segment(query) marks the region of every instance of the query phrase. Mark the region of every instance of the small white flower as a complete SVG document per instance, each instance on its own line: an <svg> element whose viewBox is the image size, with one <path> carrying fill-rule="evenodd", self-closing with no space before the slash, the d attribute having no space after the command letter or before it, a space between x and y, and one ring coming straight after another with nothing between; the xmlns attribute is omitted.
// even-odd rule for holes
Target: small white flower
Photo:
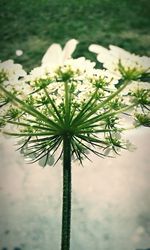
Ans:
<svg viewBox="0 0 150 250"><path fill-rule="evenodd" d="M23 51L21 50L16 50L16 55L19 56L23 55Z"/></svg>
<svg viewBox="0 0 150 250"><path fill-rule="evenodd" d="M93 69L96 63L94 62L90 62L92 61L85 59L87 58L81 57L77 59L71 59L66 62L68 64L75 70L77 70L77 69L81 71L82 73L85 72L89 74L90 74L91 71L93 71Z"/></svg>
<svg viewBox="0 0 150 250"><path fill-rule="evenodd" d="M121 95L125 96L126 95L127 95L132 92L136 92L135 91L143 89L147 90L149 89L150 91L150 83L145 82L141 82L133 81L128 85L127 85L125 89L121 92Z"/></svg>
<svg viewBox="0 0 150 250"><path fill-rule="evenodd" d="M41 78L43 79L47 78L46 73L47 72L45 67L43 66L39 66L41 67L37 67L32 70L31 69L30 75L27 75L26 78L27 81L34 81Z"/></svg>
<svg viewBox="0 0 150 250"><path fill-rule="evenodd" d="M26 74L27 73L23 70L22 65L18 64L15 64L13 60L10 59L10 60L5 61L1 63L0 64L0 71L6 72L5 73L7 78L6 82L10 82L11 84L16 82L17 80L18 82L19 77L24 77Z"/></svg>

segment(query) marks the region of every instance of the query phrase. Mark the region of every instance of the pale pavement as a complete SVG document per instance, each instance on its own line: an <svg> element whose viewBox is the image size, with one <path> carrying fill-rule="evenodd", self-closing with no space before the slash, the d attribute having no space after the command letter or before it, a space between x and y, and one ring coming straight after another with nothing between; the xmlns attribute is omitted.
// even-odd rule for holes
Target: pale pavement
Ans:
<svg viewBox="0 0 150 250"><path fill-rule="evenodd" d="M101 159L91 155L93 163L86 161L84 168L75 163L73 164L72 219L72 227L71 250L133 250L150 248L150 145L150 133L148 128L129 131L128 136L137 147L136 151L132 152L122 151L122 155L114 159ZM61 201L62 171L61 164L57 164L54 168L50 167L42 168L36 164L31 165L25 164L19 153L15 151L12 140L2 139L0 145L0 246L0 250L5 247L9 250L13 250L16 246L22 250L60 250L61 218Z"/></svg>

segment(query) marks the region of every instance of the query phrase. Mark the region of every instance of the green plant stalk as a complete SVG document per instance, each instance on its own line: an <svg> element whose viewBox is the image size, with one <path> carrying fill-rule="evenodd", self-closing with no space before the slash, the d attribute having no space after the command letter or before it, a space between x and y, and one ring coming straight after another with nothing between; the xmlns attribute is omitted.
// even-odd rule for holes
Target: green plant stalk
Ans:
<svg viewBox="0 0 150 250"><path fill-rule="evenodd" d="M61 250L69 250L70 248L70 242L71 216L71 140L70 136L66 135L64 135L63 142L63 184L63 196L62 215L62 223L61 246Z"/></svg>

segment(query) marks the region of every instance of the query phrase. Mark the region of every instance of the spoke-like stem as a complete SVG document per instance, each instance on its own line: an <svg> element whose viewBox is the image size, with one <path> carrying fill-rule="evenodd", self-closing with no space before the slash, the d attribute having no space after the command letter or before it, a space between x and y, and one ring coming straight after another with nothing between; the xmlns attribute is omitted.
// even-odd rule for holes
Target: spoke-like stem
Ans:
<svg viewBox="0 0 150 250"><path fill-rule="evenodd" d="M73 121L72 123L73 127L77 120L78 124L80 121L80 124L91 117L93 115L99 110L104 107L105 107L105 105L118 95L129 83L131 81L125 80L121 87L119 88L114 92L108 96L105 100L100 103L96 105L95 104L95 101L92 103L91 104L92 98L89 100L85 106L89 104L88 103L93 107L92 110L90 108L85 110L84 109L85 109L84 106L80 113ZM93 99L95 96L96 92L97 93L96 91L93 95ZM84 110L85 111L84 112L82 111ZM95 106L94 108L94 104Z"/></svg>
<svg viewBox="0 0 150 250"><path fill-rule="evenodd" d="M70 248L70 237L71 219L71 148L70 137L66 135L65 134L63 141L63 153L64 151L63 158L63 198L62 217L62 227L61 250L69 250Z"/></svg>
<svg viewBox="0 0 150 250"><path fill-rule="evenodd" d="M70 86L68 85L68 81L64 82L65 97L64 103L65 107L65 124L68 128L70 119L71 105L71 99Z"/></svg>
<svg viewBox="0 0 150 250"><path fill-rule="evenodd" d="M79 126L78 125L78 129L81 129L86 126L89 126L94 123L101 121L106 118L110 116L114 116L118 114L120 114L131 109L135 106L136 106L136 104L132 104L132 105L124 107L124 108L118 110L113 112L108 112L107 114L107 112L103 114L98 115L88 120L81 124L83 125Z"/></svg>

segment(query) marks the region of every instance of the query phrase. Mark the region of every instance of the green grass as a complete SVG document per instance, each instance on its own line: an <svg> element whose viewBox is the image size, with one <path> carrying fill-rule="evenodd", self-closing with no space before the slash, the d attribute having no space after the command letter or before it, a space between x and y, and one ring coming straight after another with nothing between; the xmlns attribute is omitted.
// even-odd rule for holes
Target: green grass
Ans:
<svg viewBox="0 0 150 250"><path fill-rule="evenodd" d="M15 59L15 61L23 64L26 69L30 69L35 66L39 65L41 58L50 44L57 42L63 45L71 38L77 38L80 42L74 55L75 56L86 56L91 59L95 59L95 56L88 51L88 46L92 43L97 43L106 46L110 44L114 44L141 55L150 55L149 45L150 41L149 29L150 25L149 13L150 13L150 0L72 0L68 1L62 0L10 0L0 0L0 7L1 37L0 41L1 51L0 59L5 60L9 58ZM24 54L20 57L16 57L15 52L18 49L24 50Z"/></svg>

